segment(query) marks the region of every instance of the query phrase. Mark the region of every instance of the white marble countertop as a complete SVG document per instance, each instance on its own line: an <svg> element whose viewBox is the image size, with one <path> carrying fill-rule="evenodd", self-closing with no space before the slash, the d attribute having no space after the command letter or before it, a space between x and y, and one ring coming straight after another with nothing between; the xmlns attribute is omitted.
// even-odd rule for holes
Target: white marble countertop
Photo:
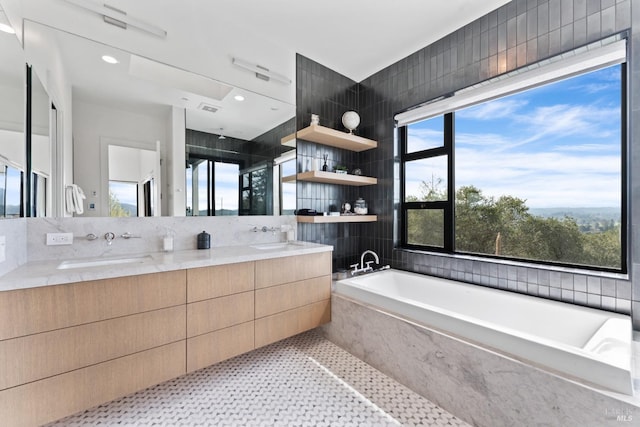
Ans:
<svg viewBox="0 0 640 427"><path fill-rule="evenodd" d="M189 250L170 252L161 252L134 254L124 254L120 257L109 257L43 261L29 262L15 269L0 277L0 291L5 291L118 277L218 265L324 252L333 250L332 246L297 241L286 244L271 243L246 246L238 246L216 247L206 250ZM57 267L64 261L93 261L118 260L124 258L137 258L136 262L94 266L86 266L63 269Z"/></svg>

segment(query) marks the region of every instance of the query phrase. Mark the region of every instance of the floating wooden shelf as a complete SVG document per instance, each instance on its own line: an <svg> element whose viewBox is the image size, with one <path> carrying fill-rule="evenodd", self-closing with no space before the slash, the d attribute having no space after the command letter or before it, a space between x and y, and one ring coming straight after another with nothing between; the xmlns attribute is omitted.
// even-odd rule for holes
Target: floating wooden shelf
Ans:
<svg viewBox="0 0 640 427"><path fill-rule="evenodd" d="M352 151L359 152L371 149L377 148L377 141L372 140L355 135L318 125L311 125L295 133L287 136L281 139L281 145L295 146L296 138L302 139L320 144L344 149Z"/></svg>
<svg viewBox="0 0 640 427"><path fill-rule="evenodd" d="M296 148L296 134L294 133L281 138L281 145Z"/></svg>
<svg viewBox="0 0 640 427"><path fill-rule="evenodd" d="M283 176L282 178L282 181L283 183L294 182L297 180L297 175L291 175L287 176Z"/></svg>
<svg viewBox="0 0 640 427"><path fill-rule="evenodd" d="M373 185L377 184L377 178L346 174L339 174L334 172L316 171L309 171L307 172L300 173L296 176L298 180L333 184L337 184L353 186L360 186Z"/></svg>
<svg viewBox="0 0 640 427"><path fill-rule="evenodd" d="M297 216L297 221L301 223L346 223L369 222L377 222L377 215L342 215L340 216Z"/></svg>

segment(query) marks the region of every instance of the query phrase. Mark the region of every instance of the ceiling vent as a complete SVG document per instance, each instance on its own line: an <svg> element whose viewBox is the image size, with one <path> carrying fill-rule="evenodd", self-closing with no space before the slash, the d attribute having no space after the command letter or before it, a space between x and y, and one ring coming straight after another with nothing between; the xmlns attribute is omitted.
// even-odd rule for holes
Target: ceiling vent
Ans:
<svg viewBox="0 0 640 427"><path fill-rule="evenodd" d="M204 102L202 102L198 107L199 110L205 111L211 113L215 113L221 108Z"/></svg>

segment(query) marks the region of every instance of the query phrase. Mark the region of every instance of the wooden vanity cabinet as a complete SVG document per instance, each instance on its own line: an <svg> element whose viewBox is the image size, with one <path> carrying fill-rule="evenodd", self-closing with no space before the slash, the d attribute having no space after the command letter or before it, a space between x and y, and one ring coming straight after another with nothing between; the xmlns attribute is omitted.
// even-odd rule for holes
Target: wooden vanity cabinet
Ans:
<svg viewBox="0 0 640 427"><path fill-rule="evenodd" d="M170 379L185 373L186 270L0 292L0 392L0 419L3 425L19 426L43 424Z"/></svg>
<svg viewBox="0 0 640 427"><path fill-rule="evenodd" d="M313 254L84 282L0 292L0 418L2 425L27 426L44 424L221 361L318 326L330 321L331 251Z"/></svg>
<svg viewBox="0 0 640 427"><path fill-rule="evenodd" d="M187 371L191 372L254 349L254 262L239 263L193 269L187 270Z"/></svg>
<svg viewBox="0 0 640 427"><path fill-rule="evenodd" d="M331 267L331 252L320 253L256 261L255 322L255 348L260 347L314 328L330 321Z"/></svg>

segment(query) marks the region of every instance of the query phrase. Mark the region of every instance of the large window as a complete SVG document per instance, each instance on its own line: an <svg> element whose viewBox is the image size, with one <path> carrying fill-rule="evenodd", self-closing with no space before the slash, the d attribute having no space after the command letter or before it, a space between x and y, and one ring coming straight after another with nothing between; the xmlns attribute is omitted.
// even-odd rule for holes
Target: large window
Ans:
<svg viewBox="0 0 640 427"><path fill-rule="evenodd" d="M22 180L23 173L18 169L0 162L0 217L14 218L23 216Z"/></svg>
<svg viewBox="0 0 640 427"><path fill-rule="evenodd" d="M625 64L618 64L500 97L400 127L403 190L402 201L402 243L404 247L481 255L618 271L625 270L625 131Z"/></svg>
<svg viewBox="0 0 640 427"><path fill-rule="evenodd" d="M188 165L186 172L186 194L187 216L213 216L238 215L239 192L238 187L239 164L203 159L195 159L193 163Z"/></svg>

